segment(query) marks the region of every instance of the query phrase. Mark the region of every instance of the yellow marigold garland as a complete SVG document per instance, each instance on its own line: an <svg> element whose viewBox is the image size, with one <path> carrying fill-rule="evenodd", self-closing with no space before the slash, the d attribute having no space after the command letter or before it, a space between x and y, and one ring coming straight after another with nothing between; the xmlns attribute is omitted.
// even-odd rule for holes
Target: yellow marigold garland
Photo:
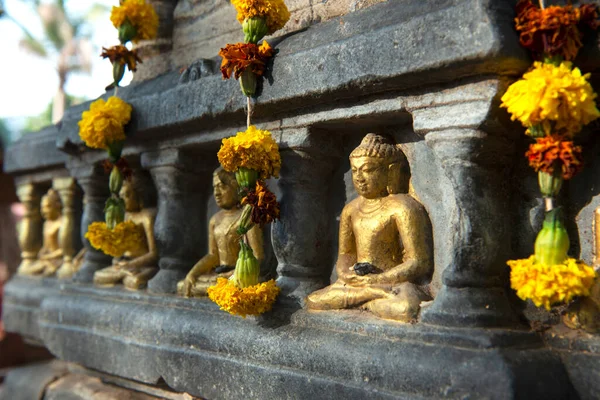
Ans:
<svg viewBox="0 0 600 400"><path fill-rule="evenodd" d="M274 303L281 289L275 285L275 280L272 280L242 289L237 287L232 281L224 278L218 278L216 285L212 286L207 289L208 295L211 300L220 306L221 309L231 314L240 316L244 318L248 315L258 315L271 310Z"/></svg>
<svg viewBox="0 0 600 400"><path fill-rule="evenodd" d="M218 158L220 163L224 169L230 172L235 172L242 167L258 171L262 179L267 179L271 177L278 177L281 166L281 159L278 146L276 142L272 137L270 131L257 129L255 126L250 126L246 131L237 133L234 137L223 139L221 147L218 153Z"/></svg>
<svg viewBox="0 0 600 400"><path fill-rule="evenodd" d="M157 33L159 22L158 16L153 7L144 0L121 0L120 5L112 7L110 19L115 28L119 29L127 20L135 28L136 32L131 40L135 43L141 40L147 40L154 39Z"/></svg>
<svg viewBox="0 0 600 400"><path fill-rule="evenodd" d="M502 107L506 108L514 120L518 119L525 127L529 128L535 125L553 122L555 132L572 135L580 131L583 126L600 117L600 112L597 108L594 100L596 96L593 89L587 80L591 74L582 75L578 68L573 68L571 62L563 62L557 66L549 63L535 62L533 68L528 72L524 74L522 79L512 84L502 98Z"/></svg>
<svg viewBox="0 0 600 400"><path fill-rule="evenodd" d="M570 302L575 296L588 296L596 275L593 268L578 260L569 257L561 264L550 266L536 262L536 257L533 255L527 259L511 260L507 263L511 268L511 286L516 292L519 298L525 300L530 298L537 307L544 306L548 311L553 304Z"/></svg>
<svg viewBox="0 0 600 400"><path fill-rule="evenodd" d="M255 17L261 17L265 18L266 24L268 29L267 34L271 34L280 29L286 24L290 17L290 13L284 1L282 0L231 0L231 4L236 8L238 21L242 23L247 19Z"/></svg>
<svg viewBox="0 0 600 400"><path fill-rule="evenodd" d="M99 99L92 103L89 110L82 113L82 118L79 122L79 135L88 147L102 149L107 149L112 143L125 140L124 126L130 121L132 108L129 104L117 97L112 96L106 101Z"/></svg>
<svg viewBox="0 0 600 400"><path fill-rule="evenodd" d="M85 236L93 247L104 252L104 253L114 257L120 257L128 251L133 251L143 246L145 238L143 228L130 221L125 221L117 224L113 230L109 230L105 222L94 222L88 226L88 230Z"/></svg>

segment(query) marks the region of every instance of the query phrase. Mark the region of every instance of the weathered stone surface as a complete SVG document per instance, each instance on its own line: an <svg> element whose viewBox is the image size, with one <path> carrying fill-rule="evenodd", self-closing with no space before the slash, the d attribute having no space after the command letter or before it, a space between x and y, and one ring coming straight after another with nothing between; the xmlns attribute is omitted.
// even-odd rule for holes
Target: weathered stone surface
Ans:
<svg viewBox="0 0 600 400"><path fill-rule="evenodd" d="M4 159L4 172L11 174L18 171L21 174L27 171L40 170L58 165L64 166L67 159L67 155L56 148L56 138L60 129L58 125L53 125L33 134L24 135L20 140L10 146L10 150L3 153Z"/></svg>
<svg viewBox="0 0 600 400"><path fill-rule="evenodd" d="M18 276L14 276L4 287L4 294L2 306L2 316L5 329L9 332L17 333L30 340L36 342L41 342L38 323L40 305L43 299L51 296L59 291L60 282L55 279L49 278Z"/></svg>
<svg viewBox="0 0 600 400"><path fill-rule="evenodd" d="M597 399L600 392L600 382L597 377L600 376L600 340L598 336L579 331L573 331L563 326L557 326L545 333L544 338L550 347L554 349L560 356L568 372L571 382L578 397L582 400L588 400Z"/></svg>
<svg viewBox="0 0 600 400"><path fill-rule="evenodd" d="M146 383L156 383L162 378L173 389L208 398L331 398L332 393L345 398L461 398L476 393L478 398L500 399L509 398L565 399L568 395L568 377L558 358L543 347L536 334L523 331L438 328L422 324L413 325L382 321L360 312L318 313L297 312L290 316L288 310L254 319L233 318L208 300L188 299L70 285L59 294L43 301L41 322L43 341L57 356L95 369Z"/></svg>
<svg viewBox="0 0 600 400"><path fill-rule="evenodd" d="M174 11L175 28L173 34L173 52L162 57L169 60L174 68L188 65L199 58L205 58L214 57L225 44L244 41L241 26L237 21L235 8L226 0L209 1L189 0L180 0ZM386 0L287 0L286 4L292 16L282 30L266 38L270 43L285 35L289 35L324 21L372 6ZM156 75L143 71L149 69L145 62L140 68L145 79Z"/></svg>
<svg viewBox="0 0 600 400"><path fill-rule="evenodd" d="M44 397L44 391L49 384L67 373L67 368L66 363L55 360L53 361L34 364L10 370L6 376L2 392L0 392L0 400L42 400Z"/></svg>

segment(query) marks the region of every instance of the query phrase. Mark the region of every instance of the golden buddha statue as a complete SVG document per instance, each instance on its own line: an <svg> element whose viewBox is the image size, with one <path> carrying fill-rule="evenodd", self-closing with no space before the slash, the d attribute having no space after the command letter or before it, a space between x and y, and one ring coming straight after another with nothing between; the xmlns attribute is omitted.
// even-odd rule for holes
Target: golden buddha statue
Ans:
<svg viewBox="0 0 600 400"><path fill-rule="evenodd" d="M156 208L144 208L140 197L135 188L135 180L127 180L123 184L119 194L125 204L125 221L130 221L144 228L145 242L135 250L126 253L121 257L113 259L113 265L95 272L94 277L94 284L104 286L111 286L121 282L128 289L137 290L145 287L147 283L158 271L158 253L154 236L154 225L156 214Z"/></svg>
<svg viewBox="0 0 600 400"><path fill-rule="evenodd" d="M209 220L208 239L208 253L195 264L184 280L178 282L177 289L178 294L187 297L197 297L206 296L207 288L215 284L219 277L229 278L233 273L240 249L239 241L241 236L236 232L239 226L239 221L242 211L239 204L238 185L234 174L226 171L220 167L213 173L213 187L216 204L222 209ZM254 226L247 234L250 245L256 257L261 263L264 257L262 230L258 226Z"/></svg>
<svg viewBox="0 0 600 400"><path fill-rule="evenodd" d="M63 257L63 252L59 242L59 232L61 227L62 205L58 192L53 189L49 189L46 195L41 198L41 214L45 221L43 224L43 244L38 254L37 260L30 264L22 267L19 271L20 274L27 275L39 275L50 276L54 275L62 263Z"/></svg>
<svg viewBox="0 0 600 400"><path fill-rule="evenodd" d="M408 163L403 152L396 146L392 139L372 133L365 136L361 143L350 155L350 161L354 186L359 196L344 207L340 219L338 259L336 263L337 281L329 286L310 294L306 300L307 308L314 310L329 310L361 307L382 318L408 322L416 318L420 309L420 303L431 299L423 285L427 284L433 271L432 232L428 216L423 206L407 193L409 178Z"/></svg>
<svg viewBox="0 0 600 400"><path fill-rule="evenodd" d="M582 329L591 333L596 333L600 331L600 278L597 276L595 281L590 290L590 295L587 297L583 297L575 300L568 308L566 312L563 316L563 321L565 325L572 329ZM600 207L597 207L594 213L593 229L594 241L594 253L593 266L599 276L600 274Z"/></svg>

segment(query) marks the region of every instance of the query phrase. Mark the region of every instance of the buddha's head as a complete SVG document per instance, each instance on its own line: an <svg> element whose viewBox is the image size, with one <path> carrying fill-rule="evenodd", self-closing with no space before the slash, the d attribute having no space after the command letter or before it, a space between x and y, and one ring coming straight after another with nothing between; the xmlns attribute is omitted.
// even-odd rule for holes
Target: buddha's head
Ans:
<svg viewBox="0 0 600 400"><path fill-rule="evenodd" d="M143 207L142 202L133 179L128 179L123 182L122 188L119 193L119 195L123 200L125 204L125 208L126 212L135 212L140 211Z"/></svg>
<svg viewBox="0 0 600 400"><path fill-rule="evenodd" d="M235 174L227 171L220 167L215 170L213 177L213 191L216 204L223 209L231 209L237 206L239 202L238 193L238 184L235 177Z"/></svg>
<svg viewBox="0 0 600 400"><path fill-rule="evenodd" d="M350 153L350 161L354 186L358 194L363 197L369 199L384 197L390 194L398 193L406 190L409 178L408 163L404 154L396 145L392 139L378 134L368 133L363 139L360 145Z"/></svg>
<svg viewBox="0 0 600 400"><path fill-rule="evenodd" d="M41 214L45 220L56 220L61 216L62 204L60 197L57 191L53 189L49 189L46 195L43 196L41 200Z"/></svg>

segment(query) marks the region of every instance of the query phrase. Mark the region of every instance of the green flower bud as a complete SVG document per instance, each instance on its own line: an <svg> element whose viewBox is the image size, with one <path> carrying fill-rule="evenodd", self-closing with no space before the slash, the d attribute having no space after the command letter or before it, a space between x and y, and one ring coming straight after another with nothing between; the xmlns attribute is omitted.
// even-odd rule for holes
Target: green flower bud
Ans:
<svg viewBox="0 0 600 400"><path fill-rule="evenodd" d="M121 158L122 150L124 146L124 141L120 141L116 142L113 142L108 145L108 150L109 159L111 163L116 164L119 160Z"/></svg>
<svg viewBox="0 0 600 400"><path fill-rule="evenodd" d="M124 23L119 27L118 32L118 36L121 43L124 44L132 40L136 37L137 31L134 26L130 23L128 19L126 19Z"/></svg>
<svg viewBox="0 0 600 400"><path fill-rule="evenodd" d="M245 36L244 39L246 43L251 43L256 44L267 34L268 30L267 24L265 19L261 17L256 16L254 17L245 19L242 25L243 31Z"/></svg>
<svg viewBox="0 0 600 400"><path fill-rule="evenodd" d="M114 86L118 86L124 75L125 69L125 65L117 61L116 60L113 64L113 72Z"/></svg>
<svg viewBox="0 0 600 400"><path fill-rule="evenodd" d="M546 213L542 229L538 234L535 243L535 257L537 262L548 266L561 264L566 260L570 244L568 234L561 219L561 208L559 207Z"/></svg>
<svg viewBox="0 0 600 400"><path fill-rule="evenodd" d="M247 191L254 190L256 186L256 182L259 176L259 172L255 170L246 168L245 167L241 167L235 172L235 176L239 187L242 194Z"/></svg>
<svg viewBox="0 0 600 400"><path fill-rule="evenodd" d="M256 285L259 283L260 273L260 266L259 262L254 255L251 247L242 241L240 241L240 250L234 274L236 283L240 288L243 288Z"/></svg>
<svg viewBox="0 0 600 400"><path fill-rule="evenodd" d="M254 225L251 221L252 207L251 205L247 204L246 204L243 209L240 218L240 223L238 228L236 232L240 235L243 235L250 231Z"/></svg>
<svg viewBox="0 0 600 400"><path fill-rule="evenodd" d="M116 225L124 221L125 213L125 205L123 200L115 197L110 197L106 202L104 211L105 213L105 221L109 229L114 229Z"/></svg>
<svg viewBox="0 0 600 400"><path fill-rule="evenodd" d="M256 92L257 84L257 76L252 72L250 68L246 68L239 77L239 81L242 92L245 96L250 97L254 96Z"/></svg>
<svg viewBox="0 0 600 400"><path fill-rule="evenodd" d="M538 180L541 192L544 197L556 197L558 194L561 188L563 180L559 168L555 168L554 174L549 174L545 172L541 171L538 172Z"/></svg>
<svg viewBox="0 0 600 400"><path fill-rule="evenodd" d="M110 174L109 181L109 188L111 192L111 193L118 194L121 189L123 182L123 175L119 169L115 166L113 166L113 167Z"/></svg>
<svg viewBox="0 0 600 400"><path fill-rule="evenodd" d="M529 128L527 132L530 137L535 138L540 138L546 136L546 134L541 124L537 124Z"/></svg>

